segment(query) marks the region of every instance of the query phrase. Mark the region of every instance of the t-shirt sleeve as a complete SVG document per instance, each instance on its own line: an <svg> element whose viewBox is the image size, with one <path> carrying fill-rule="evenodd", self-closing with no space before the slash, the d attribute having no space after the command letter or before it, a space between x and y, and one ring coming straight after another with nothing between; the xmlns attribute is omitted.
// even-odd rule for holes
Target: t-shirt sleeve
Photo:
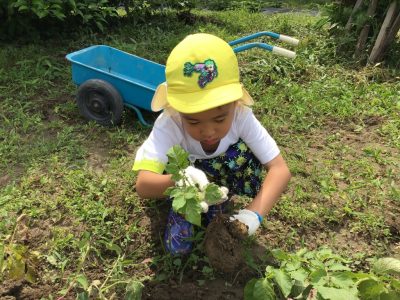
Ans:
<svg viewBox="0 0 400 300"><path fill-rule="evenodd" d="M167 155L168 150L173 146L181 143L182 135L176 124L170 119L164 116L160 116L156 121L149 136L137 151L134 163L132 168L134 171L147 170L162 174L165 168L165 166L168 160Z"/></svg>
<svg viewBox="0 0 400 300"><path fill-rule="evenodd" d="M254 154L257 157L261 164L266 164L277 156L279 155L280 151L274 139L270 135L264 127L254 115L252 111L248 108L242 115L241 119L238 123L240 127L239 130L239 135Z"/></svg>

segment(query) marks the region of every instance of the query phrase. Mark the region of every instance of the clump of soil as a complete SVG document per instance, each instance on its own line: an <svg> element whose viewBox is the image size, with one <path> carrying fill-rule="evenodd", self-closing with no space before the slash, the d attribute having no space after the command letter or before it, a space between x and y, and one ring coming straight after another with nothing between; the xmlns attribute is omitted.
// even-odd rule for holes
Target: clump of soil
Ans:
<svg viewBox="0 0 400 300"><path fill-rule="evenodd" d="M208 257L211 266L218 271L225 273L232 273L239 270L245 266L244 251L243 241L247 236L247 226L237 220L230 221L228 215L216 215L208 226L205 233L204 246L205 252Z"/></svg>
<svg viewBox="0 0 400 300"><path fill-rule="evenodd" d="M34 299L41 299L49 295L53 292L55 287L45 284L40 283L38 284L31 284L24 280L6 280L1 283L0 288L0 299L5 300L10 300L27 299L25 300Z"/></svg>

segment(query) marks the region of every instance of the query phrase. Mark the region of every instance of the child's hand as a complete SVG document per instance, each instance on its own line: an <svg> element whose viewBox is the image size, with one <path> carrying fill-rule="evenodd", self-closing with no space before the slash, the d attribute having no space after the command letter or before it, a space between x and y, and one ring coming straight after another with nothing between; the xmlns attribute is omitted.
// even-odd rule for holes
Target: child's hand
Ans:
<svg viewBox="0 0 400 300"><path fill-rule="evenodd" d="M239 213L232 216L230 218L231 221L238 220L242 223L246 225L248 229L248 233L249 235L253 235L256 231L260 225L260 221L258 215L254 212L250 210L246 209L242 209L244 210L239 210Z"/></svg>
<svg viewBox="0 0 400 300"><path fill-rule="evenodd" d="M200 189L202 192L209 183L205 173L203 171L192 166L190 166L183 170L183 174L182 175L186 178L190 185L195 186L197 185ZM183 180L185 179L183 179L177 182L177 186L183 186Z"/></svg>

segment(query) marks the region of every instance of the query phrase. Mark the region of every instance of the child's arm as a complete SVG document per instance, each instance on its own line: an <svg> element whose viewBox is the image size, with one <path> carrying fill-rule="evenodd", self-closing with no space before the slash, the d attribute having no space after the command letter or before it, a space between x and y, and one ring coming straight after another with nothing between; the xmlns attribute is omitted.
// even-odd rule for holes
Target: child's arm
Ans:
<svg viewBox="0 0 400 300"><path fill-rule="evenodd" d="M136 184L136 191L138 195L142 198L165 198L164 192L167 188L175 185L175 182L171 178L172 175L168 174L165 175L145 170L138 171L138 174Z"/></svg>
<svg viewBox="0 0 400 300"><path fill-rule="evenodd" d="M285 161L281 155L279 155L272 160L264 165L268 171L261 188L259 192L247 208L248 209L256 212L263 216L267 215L273 207L286 187L291 177L291 174L289 170Z"/></svg>

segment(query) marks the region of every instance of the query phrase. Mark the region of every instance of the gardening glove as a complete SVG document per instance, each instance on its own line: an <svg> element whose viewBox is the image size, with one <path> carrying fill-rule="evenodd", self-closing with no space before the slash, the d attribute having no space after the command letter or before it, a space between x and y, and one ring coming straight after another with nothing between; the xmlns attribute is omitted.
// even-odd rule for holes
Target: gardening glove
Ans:
<svg viewBox="0 0 400 300"><path fill-rule="evenodd" d="M186 177L186 178L190 185L195 186L197 185L200 189L203 192L205 188L209 182L207 178L205 173L203 171L192 166L190 166L188 167L182 171L181 171L183 176ZM184 185L183 180L185 179L182 179L177 182L177 186L182 186Z"/></svg>
<svg viewBox="0 0 400 300"><path fill-rule="evenodd" d="M236 214L230 217L230 221L238 220L242 223L246 225L248 229L248 233L249 235L253 235L256 231L260 225L262 218L259 214L253 211L246 209L241 209L243 210L239 210L238 214Z"/></svg>
<svg viewBox="0 0 400 300"><path fill-rule="evenodd" d="M226 201L228 200L228 195L229 191L227 187L221 186L223 187L219 187L220 195L221 193L221 199L217 202L210 205L218 205L221 204ZM202 208L203 213L207 213L210 204L207 201L207 199L203 200L205 201L200 202L200 204Z"/></svg>

